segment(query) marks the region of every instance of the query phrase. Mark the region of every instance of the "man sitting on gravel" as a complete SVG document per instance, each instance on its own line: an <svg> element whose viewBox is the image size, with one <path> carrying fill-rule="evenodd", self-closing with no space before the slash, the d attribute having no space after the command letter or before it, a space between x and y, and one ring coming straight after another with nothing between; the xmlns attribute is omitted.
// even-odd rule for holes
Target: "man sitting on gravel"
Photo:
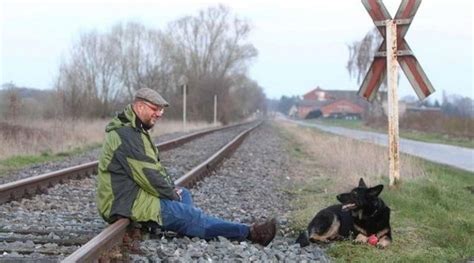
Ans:
<svg viewBox="0 0 474 263"><path fill-rule="evenodd" d="M186 236L210 239L222 236L232 240L242 241L246 239L265 246L272 241L276 233L276 222L274 218L263 223L249 226L244 224L231 222L210 216L194 206L190 192L184 188L176 187L159 160L158 151L153 142L148 131L154 126L156 121L163 115L165 107L170 106L157 91L147 88L143 88L137 91L133 103L129 105L106 126L106 135L99 161L97 197L97 206L100 214L107 222L112 223L122 217L129 218L135 222L157 222L163 230L173 231Z"/></svg>

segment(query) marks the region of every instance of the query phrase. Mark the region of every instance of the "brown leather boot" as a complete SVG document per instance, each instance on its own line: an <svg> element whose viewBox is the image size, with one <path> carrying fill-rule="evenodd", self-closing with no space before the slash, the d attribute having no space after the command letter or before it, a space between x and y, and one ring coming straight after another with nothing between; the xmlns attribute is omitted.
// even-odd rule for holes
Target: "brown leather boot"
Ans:
<svg viewBox="0 0 474 263"><path fill-rule="evenodd" d="M277 230L277 222L276 218L272 218L272 219L267 221L263 223L257 224L255 223L251 225L250 229L249 240L250 240L255 243L262 244L260 245L266 246L273 240L276 234Z"/></svg>

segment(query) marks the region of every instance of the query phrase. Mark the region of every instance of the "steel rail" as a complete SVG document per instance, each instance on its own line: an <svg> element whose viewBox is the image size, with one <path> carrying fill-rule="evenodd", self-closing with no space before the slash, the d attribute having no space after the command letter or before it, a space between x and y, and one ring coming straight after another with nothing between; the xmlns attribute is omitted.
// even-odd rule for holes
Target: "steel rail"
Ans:
<svg viewBox="0 0 474 263"><path fill-rule="evenodd" d="M62 262L95 262L109 249L121 243L125 236L127 229L131 222L129 219L123 218L110 225L99 234L66 258ZM207 175L214 169L227 157L235 151L250 132L262 124L264 122L260 121L257 124L242 132L205 161L197 166L175 181L176 185L184 187L191 187L198 181Z"/></svg>
<svg viewBox="0 0 474 263"><path fill-rule="evenodd" d="M52 172L39 175L0 185L0 204L25 197L29 197L43 192L48 188L58 183L62 183L69 179L77 179L97 173L98 160ZM190 141L208 134L227 129L251 123L252 122L244 122L222 127L208 129L196 132L173 139L157 144L159 151L165 151L176 148Z"/></svg>

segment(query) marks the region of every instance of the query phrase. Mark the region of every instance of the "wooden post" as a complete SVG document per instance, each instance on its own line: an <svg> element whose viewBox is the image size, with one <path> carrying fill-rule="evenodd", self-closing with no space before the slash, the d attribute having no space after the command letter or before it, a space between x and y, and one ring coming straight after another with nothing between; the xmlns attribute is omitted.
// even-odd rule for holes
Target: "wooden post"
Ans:
<svg viewBox="0 0 474 263"><path fill-rule="evenodd" d="M213 123L215 127L217 124L217 95L214 95L214 118Z"/></svg>
<svg viewBox="0 0 474 263"><path fill-rule="evenodd" d="M397 50L397 24L392 20L387 20L386 29L387 57L387 73L388 95L388 126L389 148L389 187L395 187L400 183L399 146L399 133L398 110L397 80L398 73Z"/></svg>
<svg viewBox="0 0 474 263"><path fill-rule="evenodd" d="M178 86L182 86L183 90L183 131L186 131L186 103L187 89L188 79L185 75L181 75L181 76L178 81Z"/></svg>
<svg viewBox="0 0 474 263"><path fill-rule="evenodd" d="M185 83L183 86L183 131L186 131L186 92L187 94L186 90L187 86Z"/></svg>

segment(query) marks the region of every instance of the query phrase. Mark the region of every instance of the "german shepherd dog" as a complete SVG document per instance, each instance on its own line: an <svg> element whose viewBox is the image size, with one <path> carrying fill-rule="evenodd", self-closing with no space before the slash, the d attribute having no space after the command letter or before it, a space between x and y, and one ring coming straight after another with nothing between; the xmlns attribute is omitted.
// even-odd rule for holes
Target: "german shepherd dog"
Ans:
<svg viewBox="0 0 474 263"><path fill-rule="evenodd" d="M382 199L378 197L383 189L383 184L368 188L361 177L358 187L354 188L348 193L338 194L337 199L342 204L333 205L323 209L317 213L308 226L307 230L301 233L296 242L302 246L307 246L311 242L328 242L334 240L339 240L348 238L353 234L357 243L367 243L370 237L370 243L384 249L391 243L390 212L390 208L386 206Z"/></svg>

